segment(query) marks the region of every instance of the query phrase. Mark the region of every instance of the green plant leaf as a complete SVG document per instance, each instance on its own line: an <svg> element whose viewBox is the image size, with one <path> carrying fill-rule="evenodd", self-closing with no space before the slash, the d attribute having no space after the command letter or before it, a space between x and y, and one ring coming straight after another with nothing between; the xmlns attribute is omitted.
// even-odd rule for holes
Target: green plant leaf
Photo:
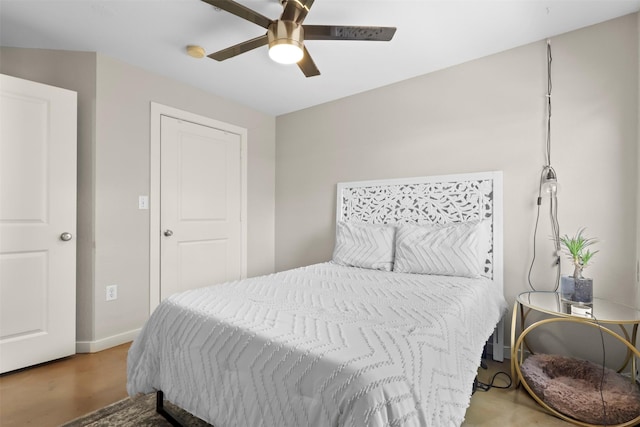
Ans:
<svg viewBox="0 0 640 427"><path fill-rule="evenodd" d="M586 237L583 235L585 228L581 227L572 238L566 234L560 238L560 242L564 245L564 250L573 263L582 268L586 267L589 262L598 251L591 252L588 247L598 242L596 239Z"/></svg>

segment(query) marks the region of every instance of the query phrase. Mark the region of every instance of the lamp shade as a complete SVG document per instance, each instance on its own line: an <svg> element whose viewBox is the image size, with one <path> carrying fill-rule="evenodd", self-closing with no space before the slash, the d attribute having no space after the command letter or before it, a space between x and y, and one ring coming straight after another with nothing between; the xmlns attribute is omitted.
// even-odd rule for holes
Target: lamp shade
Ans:
<svg viewBox="0 0 640 427"><path fill-rule="evenodd" d="M269 48L269 57L276 62L284 64L290 64L298 62L302 59L304 54L303 47L304 31L302 25L296 23L292 21L282 20L278 20L270 25L267 32Z"/></svg>
<svg viewBox="0 0 640 427"><path fill-rule="evenodd" d="M269 54L270 58L276 62L283 64L291 64L296 63L302 59L303 55L303 50L298 46L294 44L282 43L278 44L275 44L269 48Z"/></svg>

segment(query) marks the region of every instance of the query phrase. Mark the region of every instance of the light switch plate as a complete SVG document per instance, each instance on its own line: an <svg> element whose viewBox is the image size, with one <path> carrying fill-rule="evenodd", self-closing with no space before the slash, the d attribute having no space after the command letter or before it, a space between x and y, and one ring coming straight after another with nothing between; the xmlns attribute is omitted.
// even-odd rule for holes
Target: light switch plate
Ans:
<svg viewBox="0 0 640 427"><path fill-rule="evenodd" d="M149 208L149 200L148 196L144 195L140 195L139 198L138 208L141 210L148 210Z"/></svg>

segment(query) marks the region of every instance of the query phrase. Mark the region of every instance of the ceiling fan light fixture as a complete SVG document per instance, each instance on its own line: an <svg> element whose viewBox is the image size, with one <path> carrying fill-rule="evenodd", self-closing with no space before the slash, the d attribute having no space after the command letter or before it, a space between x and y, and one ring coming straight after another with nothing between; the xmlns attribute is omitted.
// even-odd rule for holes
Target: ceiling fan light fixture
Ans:
<svg viewBox="0 0 640 427"><path fill-rule="evenodd" d="M303 51L300 47L295 44L279 43L280 44L275 44L269 48L269 54L270 58L276 62L283 64L291 64L296 63L302 59L303 55Z"/></svg>
<svg viewBox="0 0 640 427"><path fill-rule="evenodd" d="M292 21L287 21L279 20L270 25L268 29L269 56L273 61L283 64L291 64L296 63L302 59L304 55L304 49L303 41L304 31L302 26Z"/></svg>

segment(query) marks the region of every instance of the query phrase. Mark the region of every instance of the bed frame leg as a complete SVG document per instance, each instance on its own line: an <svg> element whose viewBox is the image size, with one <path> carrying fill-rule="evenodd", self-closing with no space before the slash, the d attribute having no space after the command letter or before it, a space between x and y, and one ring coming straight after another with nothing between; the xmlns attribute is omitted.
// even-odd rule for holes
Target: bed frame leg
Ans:
<svg viewBox="0 0 640 427"><path fill-rule="evenodd" d="M172 426L177 427L184 427L168 410L164 408L164 393L161 391L157 391L156 396L156 412L168 421Z"/></svg>

